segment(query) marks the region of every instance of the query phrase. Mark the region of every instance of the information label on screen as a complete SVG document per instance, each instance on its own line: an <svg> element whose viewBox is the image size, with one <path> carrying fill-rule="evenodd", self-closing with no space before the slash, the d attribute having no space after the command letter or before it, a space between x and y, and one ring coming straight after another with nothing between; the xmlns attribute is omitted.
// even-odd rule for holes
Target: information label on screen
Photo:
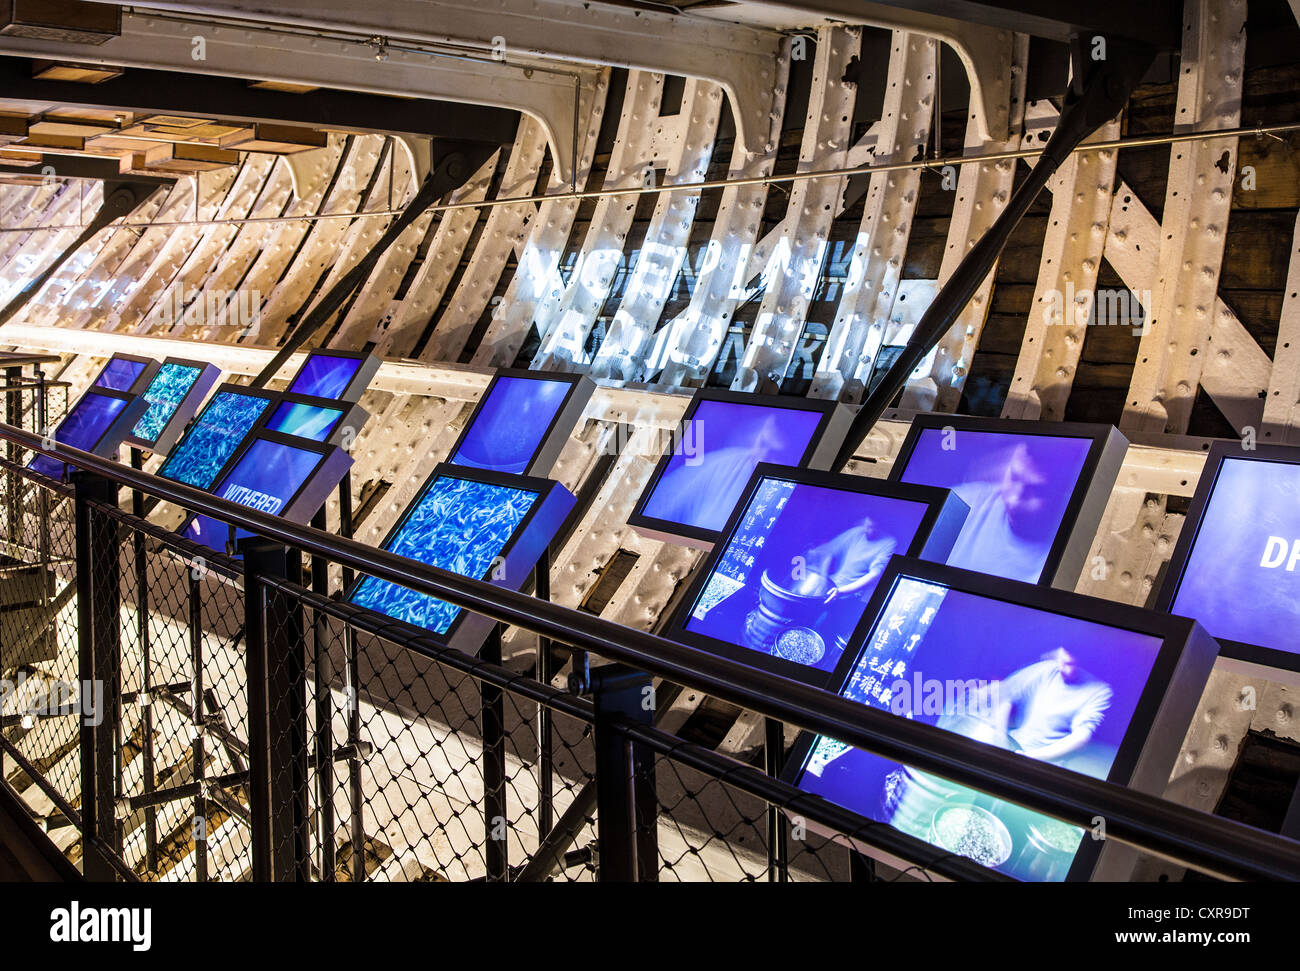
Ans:
<svg viewBox="0 0 1300 971"><path fill-rule="evenodd" d="M566 381L504 376L497 378L455 454L450 460L451 464L518 474L525 473L574 385Z"/></svg>
<svg viewBox="0 0 1300 971"><path fill-rule="evenodd" d="M761 478L691 610L685 630L827 672L835 667L891 555L908 552L928 508L925 503L800 483L778 478Z"/></svg>
<svg viewBox="0 0 1300 971"><path fill-rule="evenodd" d="M257 439L252 444L213 492L219 497L273 515L279 515L313 474L323 458L319 453L264 439ZM185 533L189 538L215 549L224 549L229 536L229 526L203 516L197 516L191 521ZM241 529L235 538L243 538L249 534Z"/></svg>
<svg viewBox="0 0 1300 971"><path fill-rule="evenodd" d="M443 475L433 479L384 548L391 552L468 577L485 579L540 495L534 491ZM374 577L364 577L351 597L353 603L438 634L447 634L462 608Z"/></svg>
<svg viewBox="0 0 1300 971"><path fill-rule="evenodd" d="M812 440L824 415L815 411L718 401L701 400L662 474L641 511L645 517L719 532L725 525L757 464L765 462L786 465L798 465Z"/></svg>
<svg viewBox="0 0 1300 971"><path fill-rule="evenodd" d="M921 579L899 576L840 693L845 698L1097 778L1107 778L1161 649L1161 638L961 591ZM832 740L819 737L803 764L798 787L918 838L1024 881L1065 880L1085 834L1081 829Z"/></svg>
<svg viewBox="0 0 1300 971"><path fill-rule="evenodd" d="M1300 503L1300 464L1226 457L1222 462L1169 612L1198 619L1213 637L1300 654Z"/></svg>
<svg viewBox="0 0 1300 971"><path fill-rule="evenodd" d="M1038 584L1092 446L1092 438L986 432L928 427L920 432L900 481L952 489L971 510L947 560L947 564L991 575Z"/></svg>

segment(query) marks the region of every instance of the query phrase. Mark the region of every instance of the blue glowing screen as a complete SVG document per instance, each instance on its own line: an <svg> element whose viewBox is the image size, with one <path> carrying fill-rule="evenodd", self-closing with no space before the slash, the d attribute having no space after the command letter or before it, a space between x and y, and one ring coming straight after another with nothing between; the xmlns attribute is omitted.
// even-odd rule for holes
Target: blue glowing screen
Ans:
<svg viewBox="0 0 1300 971"><path fill-rule="evenodd" d="M1159 653L1160 638L957 590L906 575L897 579L840 695L854 701L955 732L962 736L1102 779L1107 778ZM1084 835L1084 830L835 741L819 737L800 770L799 788L1023 881L1059 881L1066 877Z"/></svg>
<svg viewBox="0 0 1300 971"><path fill-rule="evenodd" d="M690 612L684 629L754 651L828 672L835 668L891 555L908 552L928 508L925 503L769 478L761 478Z"/></svg>
<svg viewBox="0 0 1300 971"><path fill-rule="evenodd" d="M359 358L343 357L313 353L309 355L290 386L289 391L298 394L335 399L343 395L362 362Z"/></svg>
<svg viewBox="0 0 1300 971"><path fill-rule="evenodd" d="M1198 619L1212 636L1293 653L1300 652L1295 633L1300 629L1300 464L1226 457L1221 463L1170 612Z"/></svg>
<svg viewBox="0 0 1300 971"><path fill-rule="evenodd" d="M143 395L149 406L132 431L133 436L147 442L155 442L159 437L201 374L202 368L174 363L164 363L152 380Z"/></svg>
<svg viewBox="0 0 1300 971"><path fill-rule="evenodd" d="M54 432L55 442L91 452L104 436L113 422L127 406L128 399L98 394L92 390L87 392L72 408ZM65 464L42 455L36 455L28 466L39 473L55 478L62 478Z"/></svg>
<svg viewBox="0 0 1300 971"><path fill-rule="evenodd" d="M217 393L203 410L185 436L173 450L159 471L160 476L207 490L270 403L268 398L231 391L222 391Z"/></svg>
<svg viewBox="0 0 1300 971"><path fill-rule="evenodd" d="M501 555L539 495L533 491L441 475L432 481L384 548L394 553L474 579L485 578L497 557ZM364 577L351 597L353 603L436 633L446 634L462 608L374 577Z"/></svg>
<svg viewBox="0 0 1300 971"><path fill-rule="evenodd" d="M145 362L123 359L114 357L108 362L96 380L93 386L126 392L130 391L139 375L144 371L147 366Z"/></svg>
<svg viewBox="0 0 1300 971"><path fill-rule="evenodd" d="M971 510L946 562L952 566L1036 584L1041 577L1092 444L1091 438L1012 434L950 429L928 428L921 431L900 481L952 489Z"/></svg>
<svg viewBox="0 0 1300 971"><path fill-rule="evenodd" d="M798 466L824 416L818 411L705 400L700 403L675 446L671 457L641 511L646 517L713 531L722 530L757 464L765 462Z"/></svg>
<svg viewBox="0 0 1300 971"><path fill-rule="evenodd" d="M511 473L525 473L573 385L566 381L505 376L497 379L455 455L450 460L452 464Z"/></svg>
<svg viewBox="0 0 1300 971"><path fill-rule="evenodd" d="M342 410L303 403L286 401L280 404L267 422L267 429L320 442L324 442L331 434L343 414Z"/></svg>
<svg viewBox="0 0 1300 971"><path fill-rule="evenodd" d="M213 492L218 497L277 516L307 482L324 457L319 453L264 439L256 439ZM224 549L229 535L229 526L203 516L196 516L184 532L189 538L215 549ZM242 538L250 534L240 529L236 538Z"/></svg>

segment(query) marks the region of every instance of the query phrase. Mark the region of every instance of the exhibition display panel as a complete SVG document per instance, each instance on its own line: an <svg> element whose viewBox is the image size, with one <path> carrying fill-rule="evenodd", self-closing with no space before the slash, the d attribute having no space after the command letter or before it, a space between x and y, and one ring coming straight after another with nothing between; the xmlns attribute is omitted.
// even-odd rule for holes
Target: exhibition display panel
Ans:
<svg viewBox="0 0 1300 971"><path fill-rule="evenodd" d="M112 356L92 383L92 387L137 394L142 393L149 385L161 365L157 360L147 357L119 353Z"/></svg>
<svg viewBox="0 0 1300 971"><path fill-rule="evenodd" d="M353 459L340 448L263 430L258 432L211 491L219 498L300 523L306 523L318 511L352 465ZM180 530L185 537L216 550L234 552L229 528L205 516L195 515L189 518ZM249 534L241 530L233 538L236 542Z"/></svg>
<svg viewBox="0 0 1300 971"><path fill-rule="evenodd" d="M158 473L162 477L206 490L210 489L237 454L252 432L260 427L270 406L280 399L278 393L227 383L220 386L179 441L170 451Z"/></svg>
<svg viewBox="0 0 1300 971"><path fill-rule="evenodd" d="M315 349L308 353L302 365L290 381L287 391L291 394L303 395L340 401L357 402L380 367L381 359L364 352L352 352L329 349Z"/></svg>
<svg viewBox="0 0 1300 971"><path fill-rule="evenodd" d="M596 386L589 377L578 374L501 369L493 377L461 434L449 453L449 462L454 465L525 475L547 475L583 414Z"/></svg>
<svg viewBox="0 0 1300 971"><path fill-rule="evenodd" d="M948 490L899 484L863 477L760 464L751 476L721 537L665 632L675 640L821 687L834 669L892 554L901 553L943 560L960 532L967 507Z"/></svg>
<svg viewBox="0 0 1300 971"><path fill-rule="evenodd" d="M209 392L220 378L220 368L203 362L166 358L141 396L149 405L125 440L128 445L165 455L180 438L186 426L196 413Z"/></svg>
<svg viewBox="0 0 1300 971"><path fill-rule="evenodd" d="M383 541L381 549L432 566L519 591L576 504L573 495L556 481L459 467L444 463L435 468L400 521ZM368 575L357 582L348 595L349 602L376 611L432 636L439 644L476 654L496 621L441 600Z"/></svg>
<svg viewBox="0 0 1300 971"><path fill-rule="evenodd" d="M1162 795L1217 654L1217 644L1196 621L901 556L891 559L860 625L827 686L842 697L903 718L915 719L995 747L1158 796ZM789 758L784 777L799 788L1020 880L1047 881L1126 877L1136 857L1121 846L1109 846L1082 829L839 742L803 733Z"/></svg>
<svg viewBox="0 0 1300 971"><path fill-rule="evenodd" d="M148 403L134 394L103 388L90 388L73 405L52 434L55 442L111 459L116 457L120 445L148 407ZM52 478L62 479L66 470L65 464L43 455L35 455L27 467Z"/></svg>
<svg viewBox="0 0 1300 971"><path fill-rule="evenodd" d="M928 414L915 417L893 466L890 480L952 489L970 507L970 515L947 560L950 565L1015 580L1071 589L1076 586L1129 444L1122 434L1111 425L1005 420L965 416Z"/></svg>
<svg viewBox="0 0 1300 971"><path fill-rule="evenodd" d="M1300 672L1300 447L1262 446L1247 450L1237 441L1222 441L1212 445L1156 600L1157 609L1198 619L1219 642L1228 666L1259 674L1258 667L1271 668L1264 675L1276 678L1279 671L1289 672L1292 683Z"/></svg>
<svg viewBox="0 0 1300 971"><path fill-rule="evenodd" d="M369 418L368 412L359 405L351 402L285 393L265 419L265 427L269 430L328 444L336 444L349 449Z"/></svg>
<svg viewBox="0 0 1300 971"><path fill-rule="evenodd" d="M828 468L847 431L852 418L848 408L833 401L774 395L767 396L713 389L696 391L677 430L673 445L661 458L627 522L646 537L708 550L719 538L756 466L761 463L816 469Z"/></svg>

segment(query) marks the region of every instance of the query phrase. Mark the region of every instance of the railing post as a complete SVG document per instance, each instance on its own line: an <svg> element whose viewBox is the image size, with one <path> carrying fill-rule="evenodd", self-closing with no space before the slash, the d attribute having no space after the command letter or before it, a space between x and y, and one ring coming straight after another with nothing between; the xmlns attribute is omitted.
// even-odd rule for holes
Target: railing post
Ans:
<svg viewBox="0 0 1300 971"><path fill-rule="evenodd" d="M484 791L485 858L488 880L505 882L509 879L509 856L506 793L506 765L504 711L504 693L500 687L483 682L480 686L481 700L483 777ZM481 659L500 666L502 658L501 624L496 624L480 653Z"/></svg>
<svg viewBox="0 0 1300 971"><path fill-rule="evenodd" d="M280 545L254 537L239 544L244 560L245 624L250 734L250 810L253 832L253 872L255 880L304 881L310 880L308 770L303 623L301 605L264 585L262 578L280 578L297 584L301 570L300 558Z"/></svg>
<svg viewBox="0 0 1300 971"><path fill-rule="evenodd" d="M115 780L116 742L120 709L120 589L117 527L95 515L91 502L117 505L118 485L98 476L76 471L73 476L74 488L78 642L78 675L81 693L97 682L104 686L97 725L85 716L84 703L80 739L83 872L88 881L114 881L116 872L102 855L101 844L116 848Z"/></svg>
<svg viewBox="0 0 1300 971"><path fill-rule="evenodd" d="M618 663L592 668L589 679L595 707L593 739L595 751L599 880L620 882L655 881L658 876L657 823L657 803L653 754L636 746L623 728L628 724L652 726L655 706L650 676Z"/></svg>

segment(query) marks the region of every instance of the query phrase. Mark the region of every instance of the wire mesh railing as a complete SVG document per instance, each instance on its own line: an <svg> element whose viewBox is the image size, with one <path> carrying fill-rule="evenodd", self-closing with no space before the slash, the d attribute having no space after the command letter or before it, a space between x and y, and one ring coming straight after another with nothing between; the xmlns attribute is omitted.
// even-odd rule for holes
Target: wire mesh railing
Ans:
<svg viewBox="0 0 1300 971"><path fill-rule="evenodd" d="M0 427L0 437L80 466L69 486L6 461L3 472L23 485L5 494L18 507L4 540L16 570L0 576L2 597L30 590L32 614L0 613L0 667L5 678L24 676L30 692L8 698L0 744L4 780L21 795L55 842L93 879L371 881L824 881L907 878L998 879L998 874L789 786L776 778L780 757L753 765L656 727L656 697L677 684L750 708L768 721L769 748L781 749L787 723L898 758L1069 820L1105 813L1112 836L1228 876L1295 876L1300 870L1296 844L1107 784L980 747L923 725L894 725L819 689L771 684L771 676L523 594L410 564L358 543L278 520L106 461ZM346 602L328 586L329 564L391 580L486 615L497 624L477 657L444 646L422 632ZM133 491L225 520L247 534L235 555L213 552L134 514ZM538 634L536 654L501 659L502 632L512 623ZM906 866L879 872L847 846L879 850ZM562 660L589 656L563 685L553 675ZM38 683L60 703L32 704Z"/></svg>

